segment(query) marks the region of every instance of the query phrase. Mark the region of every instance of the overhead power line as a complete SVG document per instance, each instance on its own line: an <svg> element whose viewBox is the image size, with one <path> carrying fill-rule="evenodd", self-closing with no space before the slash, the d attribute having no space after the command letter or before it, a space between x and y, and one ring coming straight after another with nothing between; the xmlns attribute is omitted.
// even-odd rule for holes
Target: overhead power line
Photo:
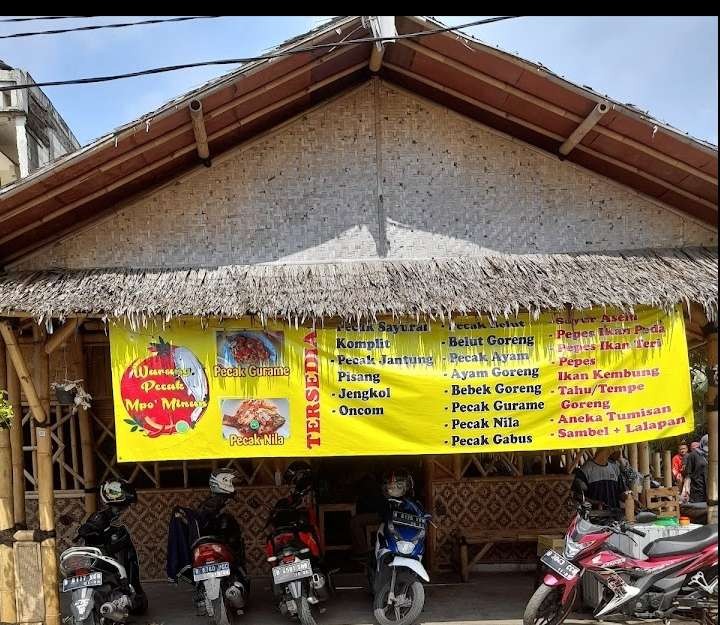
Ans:
<svg viewBox="0 0 720 625"><path fill-rule="evenodd" d="M62 29L16 33L0 35L0 39L18 38L42 35L50 35L82 31L87 31L111 28L121 28L130 27L153 24L177 22L202 19L213 19L223 16L189 16L185 17L167 18L122 23L102 24L84 26Z"/></svg>
<svg viewBox="0 0 720 625"><path fill-rule="evenodd" d="M0 23L22 22L31 21L60 20L58 19L75 19L86 18L101 17L99 16L35 16L31 17L21 17L0 19Z"/></svg>
<svg viewBox="0 0 720 625"><path fill-rule="evenodd" d="M59 81L47 81L30 84L0 86L0 92L5 91L28 89L35 87L45 87L97 83L168 72L192 68L217 65L242 64L310 52L323 49L354 45L361 43L370 43L402 39L419 38L469 27L516 18L522 16L503 16L471 22L453 27L448 27L406 34L400 34L393 37L369 37L295 48L279 52L275 52L259 56L229 59L224 59L159 67L120 74L83 78Z"/></svg>

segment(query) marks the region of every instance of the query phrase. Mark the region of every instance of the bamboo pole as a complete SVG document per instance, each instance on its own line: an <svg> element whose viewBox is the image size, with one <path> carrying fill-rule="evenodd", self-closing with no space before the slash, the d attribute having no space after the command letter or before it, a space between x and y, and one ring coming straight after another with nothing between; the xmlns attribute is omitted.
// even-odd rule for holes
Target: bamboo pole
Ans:
<svg viewBox="0 0 720 625"><path fill-rule="evenodd" d="M60 625L59 595L56 553L56 541L54 535L54 503L53 474L50 431L46 406L49 405L49 361L41 343L35 344L35 353L44 356L36 358L38 366L35 382L31 377L14 333L7 321L0 321L0 334L5 342L34 418L38 422L37 437L38 474L37 478L38 502L38 515L41 531L51 533L45 540L41 541L42 577L45 607L45 625Z"/></svg>
<svg viewBox="0 0 720 625"><path fill-rule="evenodd" d="M664 479L664 486L668 488L672 487L674 479L672 472L672 453L669 449L664 452L663 464L664 466L664 471L663 475Z"/></svg>
<svg viewBox="0 0 720 625"><path fill-rule="evenodd" d="M78 326L83 322L84 317L76 317L66 321L65 324L61 327L49 337L45 344L45 352L49 355L65 342L75 331Z"/></svg>
<svg viewBox="0 0 720 625"><path fill-rule="evenodd" d="M51 431L49 421L42 427L36 426L38 453L38 514L41 531L52 532L51 536L41 541L40 546L43 576L43 583L45 607L45 625L60 625L61 620L60 615L54 509L54 486ZM35 352L37 367L35 374L36 390L43 412L49 420L50 410L50 396L49 379L50 369L49 356L43 343L39 341L35 345Z"/></svg>
<svg viewBox="0 0 720 625"><path fill-rule="evenodd" d="M644 497L650 487L650 480L649 476L650 472L650 461L649 442L642 442L638 444L638 454L639 470L643 477L642 488L642 496Z"/></svg>
<svg viewBox="0 0 720 625"><path fill-rule="evenodd" d="M715 376L711 374L706 398L706 413L708 436L708 472L707 489L708 511L708 523L718 523L718 407L717 403L718 393L718 388L715 382ZM718 366L718 342L717 323L705 325L707 359L708 365L711 369Z"/></svg>
<svg viewBox="0 0 720 625"><path fill-rule="evenodd" d="M201 100L197 99L192 99L189 104L189 108L193 131L197 148L197 152L200 159L208 164L210 155L207 134L203 114L203 108Z"/></svg>
<svg viewBox="0 0 720 625"><path fill-rule="evenodd" d="M0 533L4 534L3 539L14 527L14 514L12 468L12 456L10 432L9 428L1 428L0 433ZM15 599L14 557L12 544L0 543L0 623L14 623L17 619ZM0 391L7 390L7 366L4 340L0 337ZM18 415L13 415L13 420L17 419Z"/></svg>
<svg viewBox="0 0 720 625"><path fill-rule="evenodd" d="M660 452L653 452L653 476L656 481L661 481L662 477L662 471L661 456Z"/></svg>
<svg viewBox="0 0 720 625"><path fill-rule="evenodd" d="M434 456L423 456L423 468L425 487L424 489L426 512L434 516L433 493L434 465ZM428 571L433 572L436 561L435 555L436 537L435 526L429 525L427 531L427 547L426 551Z"/></svg>
<svg viewBox="0 0 720 625"><path fill-rule="evenodd" d="M97 484L92 426L89 413L86 408L78 407L78 420L80 431L80 440L85 496L85 513L91 513L97 511L97 494L94 490ZM81 379L86 380L87 370L81 334L77 334L74 339L70 341L71 363L71 370Z"/></svg>
<svg viewBox="0 0 720 625"><path fill-rule="evenodd" d="M11 447L14 518L14 524L18 527L25 527L26 523L25 500L25 487L24 464L22 409L19 378L8 352L6 356L8 398L16 418L12 422L10 431Z"/></svg>

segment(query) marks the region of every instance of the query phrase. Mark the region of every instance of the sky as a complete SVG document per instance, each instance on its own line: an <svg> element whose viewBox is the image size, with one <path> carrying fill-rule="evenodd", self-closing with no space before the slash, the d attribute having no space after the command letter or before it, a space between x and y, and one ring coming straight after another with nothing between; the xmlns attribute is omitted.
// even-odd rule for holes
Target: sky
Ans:
<svg viewBox="0 0 720 625"><path fill-rule="evenodd" d="M549 17L529 16L469 28L465 31L485 43L539 63L569 80L625 103L631 103L684 132L718 145L718 17ZM36 81L69 79L133 71L171 64L259 55L288 39L326 22L329 16L230 16L213 19L0 40L0 58L10 65L28 70ZM214 77L232 70L235 66L213 66L93 85L46 87L44 91L84 145ZM0 23L0 34L149 19L149 15L9 23ZM442 23L452 26L480 19L486 16L437 16Z"/></svg>

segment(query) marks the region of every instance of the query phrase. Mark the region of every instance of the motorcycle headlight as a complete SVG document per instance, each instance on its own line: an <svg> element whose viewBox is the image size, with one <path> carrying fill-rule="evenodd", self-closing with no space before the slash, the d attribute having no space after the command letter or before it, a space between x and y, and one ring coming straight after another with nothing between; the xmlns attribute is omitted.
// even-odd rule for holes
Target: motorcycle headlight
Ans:
<svg viewBox="0 0 720 625"><path fill-rule="evenodd" d="M566 538L565 544L564 553L565 558L571 560L577 557L577 555L585 549L586 545L572 541L570 538Z"/></svg>
<svg viewBox="0 0 720 625"><path fill-rule="evenodd" d="M415 547L415 543L408 541L401 541L396 542L398 552L404 555L408 555L411 554Z"/></svg>

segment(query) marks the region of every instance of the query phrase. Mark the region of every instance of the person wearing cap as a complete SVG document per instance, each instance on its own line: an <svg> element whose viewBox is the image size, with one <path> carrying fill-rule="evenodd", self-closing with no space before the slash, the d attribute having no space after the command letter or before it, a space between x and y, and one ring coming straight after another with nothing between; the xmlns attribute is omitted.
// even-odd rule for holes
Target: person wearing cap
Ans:
<svg viewBox="0 0 720 625"><path fill-rule="evenodd" d="M707 437L704 436L705 448L704 450L701 441L695 441L691 443L691 450L685 457L682 470L683 484L681 495L681 502L688 503L706 502L707 458Z"/></svg>

